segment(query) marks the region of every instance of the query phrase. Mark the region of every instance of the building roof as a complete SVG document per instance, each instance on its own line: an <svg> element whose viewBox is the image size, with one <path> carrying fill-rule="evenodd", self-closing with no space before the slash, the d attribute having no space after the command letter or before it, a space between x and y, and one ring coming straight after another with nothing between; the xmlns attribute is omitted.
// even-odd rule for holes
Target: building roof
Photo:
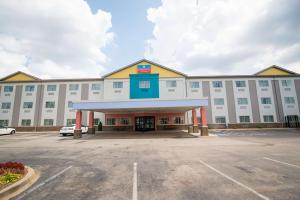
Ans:
<svg viewBox="0 0 300 200"><path fill-rule="evenodd" d="M274 65L273 65L260 71L254 74L254 75L259 76L263 75L267 76L271 76L288 75L300 75L294 72L278 66Z"/></svg>
<svg viewBox="0 0 300 200"><path fill-rule="evenodd" d="M123 111L128 111L132 110L139 111L143 111L149 109L153 110L154 109L158 109L156 110L163 109L167 109L176 111L183 110L189 110L202 106L207 106L208 104L208 100L206 99L187 99L185 100L157 100L135 101L121 101L99 102L74 102L73 105L73 109L80 110L92 110L104 112Z"/></svg>
<svg viewBox="0 0 300 200"><path fill-rule="evenodd" d="M170 68L164 66L154 62L150 61L146 59L142 59L138 61L123 67L117 70L116 70L104 75L103 78L106 78L112 75L120 72L126 69L134 66L140 63L145 62L155 66L157 66L168 71L172 72L176 74L178 74L182 76L187 77L187 75L183 73Z"/></svg>
<svg viewBox="0 0 300 200"><path fill-rule="evenodd" d="M217 75L207 76L203 75L199 76L188 76L185 74L169 68L153 62L146 59L141 59L141 60L121 68L105 75L101 78L84 78L62 79L41 79L32 75L26 73L21 71L18 71L0 79L0 82L11 82L9 83L16 82L72 82L79 81L77 82L92 81L100 81L122 71L141 63L148 63L152 65L156 66L164 70L170 74L176 74L180 77L183 77L193 79L199 78L203 79L222 78L226 79L235 78L257 78L257 77L261 78L266 77L264 78L275 77L287 77L285 76L294 77L300 77L300 74L275 65L271 66L260 71L252 75Z"/></svg>
<svg viewBox="0 0 300 200"><path fill-rule="evenodd" d="M37 81L42 80L34 76L21 71L17 71L17 72L11 74L7 76L0 79L0 81Z"/></svg>

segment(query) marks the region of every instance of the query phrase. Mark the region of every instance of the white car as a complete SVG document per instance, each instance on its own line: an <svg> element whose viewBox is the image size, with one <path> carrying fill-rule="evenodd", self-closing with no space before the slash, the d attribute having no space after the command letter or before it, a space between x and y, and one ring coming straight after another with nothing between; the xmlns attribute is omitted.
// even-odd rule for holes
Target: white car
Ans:
<svg viewBox="0 0 300 200"><path fill-rule="evenodd" d="M61 128L60 130L60 134L64 136L71 135L75 134L74 133L75 127L77 126L73 125L71 126L66 126ZM83 125L81 127L82 133L87 133L88 131L88 127Z"/></svg>
<svg viewBox="0 0 300 200"><path fill-rule="evenodd" d="M16 132L17 131L13 128L6 127L2 126L0 126L0 135L9 134L15 134Z"/></svg>

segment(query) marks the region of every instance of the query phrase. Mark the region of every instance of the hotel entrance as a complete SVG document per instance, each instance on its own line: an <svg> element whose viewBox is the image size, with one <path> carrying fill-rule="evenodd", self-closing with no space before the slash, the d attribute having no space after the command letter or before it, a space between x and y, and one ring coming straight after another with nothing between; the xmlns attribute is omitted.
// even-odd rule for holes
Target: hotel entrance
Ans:
<svg viewBox="0 0 300 200"><path fill-rule="evenodd" d="M139 116L141 117L136 117L135 120L135 130L138 131L151 131L155 130L155 117L153 116Z"/></svg>

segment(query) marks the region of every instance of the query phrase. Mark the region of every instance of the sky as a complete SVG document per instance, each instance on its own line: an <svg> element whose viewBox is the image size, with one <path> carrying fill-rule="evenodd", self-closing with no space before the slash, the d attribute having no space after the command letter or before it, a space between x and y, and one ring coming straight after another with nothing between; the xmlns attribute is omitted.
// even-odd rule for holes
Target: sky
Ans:
<svg viewBox="0 0 300 200"><path fill-rule="evenodd" d="M28 0L24 1L12 0L1 0L0 5L0 78L20 70L41 78L79 78L98 77L139 60L145 58L190 75L221 75L252 74L264 68L275 65L300 73L300 0L294 0L166 0L47 0Z"/></svg>

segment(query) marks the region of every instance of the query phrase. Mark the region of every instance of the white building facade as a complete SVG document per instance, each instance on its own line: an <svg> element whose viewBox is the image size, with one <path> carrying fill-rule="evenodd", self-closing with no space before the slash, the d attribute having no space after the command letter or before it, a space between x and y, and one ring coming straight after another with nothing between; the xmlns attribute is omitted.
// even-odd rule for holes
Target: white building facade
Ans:
<svg viewBox="0 0 300 200"><path fill-rule="evenodd" d="M254 75L228 76L190 76L144 59L99 78L83 79L61 79L43 80L21 72L14 73L0 80L0 125L15 127L19 130L57 130L63 126L76 124L76 109L73 104L78 103L109 102L173 101L194 100L204 100L208 102L204 105L207 113L206 119L209 128L224 128L261 127L281 127L286 126L288 121L291 122L299 120L300 112L300 75L282 68L275 66L270 67ZM155 129L183 129L194 122L192 110L175 108L166 110L158 108L146 111L136 110L112 110L104 112L94 108L94 126L102 122L103 128L110 130L139 130L140 120L147 120L142 123L155 123ZM88 109L82 109L82 125L88 125ZM196 115L201 123L200 105L196 110ZM147 117L154 116L153 121L149 118L141 119L142 116Z"/></svg>

